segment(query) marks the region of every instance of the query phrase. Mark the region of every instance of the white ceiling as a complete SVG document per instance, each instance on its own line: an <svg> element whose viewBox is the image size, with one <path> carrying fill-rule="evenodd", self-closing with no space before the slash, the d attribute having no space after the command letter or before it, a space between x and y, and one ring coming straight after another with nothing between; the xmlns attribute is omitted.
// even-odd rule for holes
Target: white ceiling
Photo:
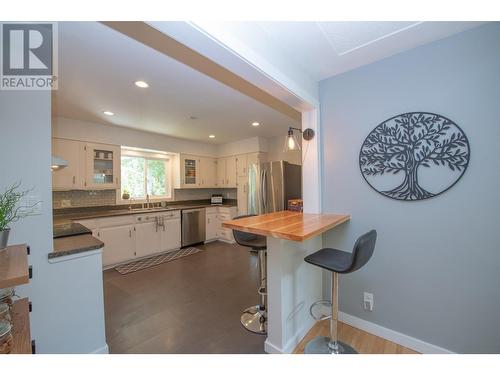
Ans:
<svg viewBox="0 0 500 375"><path fill-rule="evenodd" d="M255 43L255 36L250 34L248 30L257 30L264 35L259 40L274 44L273 48L280 49L289 58L294 60L313 79L317 81L333 76L419 46L466 30L480 25L484 22L374 22L257 22L239 23L228 23L228 27L233 29L238 28L245 31L238 34L242 42Z"/></svg>
<svg viewBox="0 0 500 375"><path fill-rule="evenodd" d="M183 64L99 23L93 22L60 22L59 27L59 88L54 95L54 115L87 121L124 126L181 138L217 144L258 136L268 137L285 134L289 125L299 125L286 116ZM137 80L144 80L151 86L146 89L137 88L133 83ZM111 117L103 115L106 109L116 114ZM262 124L258 127L250 126L254 120ZM215 139L208 139L209 134L215 134Z"/></svg>
<svg viewBox="0 0 500 375"><path fill-rule="evenodd" d="M54 95L54 110L56 115L101 123L109 123L194 140L217 144L258 136L269 137L283 134L290 125L299 125L286 116L191 68L99 23L93 22L61 22L59 26L59 88ZM317 81L457 33L478 26L480 22L231 22L224 22L229 32L251 48L264 55L280 51L283 60L296 65L298 70ZM132 84L137 80L144 80L152 85L147 89L139 89ZM109 117L102 114L106 110L114 112L115 116ZM258 120L262 125L256 128L249 125ZM210 134L216 135L216 139L207 139Z"/></svg>

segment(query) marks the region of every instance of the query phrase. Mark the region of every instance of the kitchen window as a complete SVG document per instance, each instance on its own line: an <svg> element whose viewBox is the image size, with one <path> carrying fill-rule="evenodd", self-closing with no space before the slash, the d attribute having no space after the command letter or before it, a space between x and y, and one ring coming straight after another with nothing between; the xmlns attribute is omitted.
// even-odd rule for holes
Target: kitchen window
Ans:
<svg viewBox="0 0 500 375"><path fill-rule="evenodd" d="M169 199L172 195L172 182L171 160L168 154L157 152L122 147L121 166L121 194L128 192L131 198L138 201L145 200L148 194L151 199Z"/></svg>

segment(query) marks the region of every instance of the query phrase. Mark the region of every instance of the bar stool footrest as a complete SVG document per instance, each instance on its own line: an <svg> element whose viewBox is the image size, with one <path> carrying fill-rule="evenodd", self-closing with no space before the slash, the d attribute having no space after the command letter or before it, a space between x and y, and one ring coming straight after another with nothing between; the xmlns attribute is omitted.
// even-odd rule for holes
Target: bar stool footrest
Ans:
<svg viewBox="0 0 500 375"><path fill-rule="evenodd" d="M311 305L309 310L311 317L317 321L321 321L329 319L332 317L331 312L332 303L331 300L327 300L323 299L315 302ZM330 313L329 314L325 314L323 313L319 314L314 310L319 310L322 308L328 308Z"/></svg>

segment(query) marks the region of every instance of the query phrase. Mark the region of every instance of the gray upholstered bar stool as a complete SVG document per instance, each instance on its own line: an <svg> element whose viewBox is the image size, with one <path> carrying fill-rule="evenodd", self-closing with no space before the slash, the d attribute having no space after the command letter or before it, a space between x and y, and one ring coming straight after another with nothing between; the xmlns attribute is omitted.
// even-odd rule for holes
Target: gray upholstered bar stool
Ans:
<svg viewBox="0 0 500 375"><path fill-rule="evenodd" d="M253 251L257 252L259 269L260 286L258 290L260 297L260 301L259 305L252 306L244 310L240 319L244 328L254 333L261 334L267 334L267 312L266 308L267 304L267 283L266 279L267 269L267 248L266 237L264 236L233 230L233 235L236 241L239 245L251 248ZM237 219L254 216L256 215L244 215L233 218Z"/></svg>
<svg viewBox="0 0 500 375"><path fill-rule="evenodd" d="M318 337L308 342L304 350L306 354L357 354L356 350L350 346L338 340L337 320L338 316L338 273L344 274L353 272L364 266L372 256L375 246L377 235L376 230L372 230L367 233L362 235L356 241L352 253L330 248L324 248L304 258L306 262L323 268L332 272L332 300L331 304L332 308L332 313L330 317L330 337Z"/></svg>

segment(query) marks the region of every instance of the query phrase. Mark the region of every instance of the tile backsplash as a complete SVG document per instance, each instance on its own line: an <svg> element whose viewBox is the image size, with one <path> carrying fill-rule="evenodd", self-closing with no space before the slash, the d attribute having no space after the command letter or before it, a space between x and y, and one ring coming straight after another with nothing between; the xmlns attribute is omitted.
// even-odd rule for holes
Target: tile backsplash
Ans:
<svg viewBox="0 0 500 375"><path fill-rule="evenodd" d="M73 190L71 191L53 191L53 208L76 207L84 207L101 206L116 205L116 190L101 190L89 191Z"/></svg>
<svg viewBox="0 0 500 375"><path fill-rule="evenodd" d="M237 199L237 188L227 188L223 189L174 189L174 198L176 201L195 200L206 199L210 199L212 194L222 194L224 199Z"/></svg>
<svg viewBox="0 0 500 375"><path fill-rule="evenodd" d="M68 207L82 207L105 206L116 205L116 194L115 190L102 190L88 191L75 190L71 191L53 191L53 208L56 209ZM210 199L212 194L222 194L224 199L237 199L237 189L233 188L229 188L225 189L174 189L174 200L179 201Z"/></svg>

